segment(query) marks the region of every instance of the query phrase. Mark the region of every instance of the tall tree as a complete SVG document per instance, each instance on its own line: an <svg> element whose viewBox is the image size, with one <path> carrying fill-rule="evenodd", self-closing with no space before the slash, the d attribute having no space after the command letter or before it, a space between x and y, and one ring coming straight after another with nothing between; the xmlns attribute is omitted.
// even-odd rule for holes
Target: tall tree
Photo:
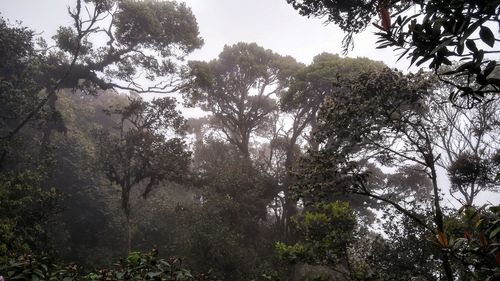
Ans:
<svg viewBox="0 0 500 281"><path fill-rule="evenodd" d="M249 144L251 135L267 125L270 113L277 107L273 96L286 86L279 82L289 75L288 69L296 63L292 57L283 57L254 43L239 43L232 46L225 46L218 59L207 62L194 61L190 62L185 74L185 83L182 90L190 104L201 106L202 109L213 113L215 125L224 135L229 142L236 147L244 158L250 158Z"/></svg>
<svg viewBox="0 0 500 281"><path fill-rule="evenodd" d="M282 94L280 98L280 105L283 111L292 113L293 122L291 140L294 140L304 132L304 129L309 127L313 134L317 127L317 114L326 99L343 90L342 86L345 82L362 74L370 73L377 69L384 69L384 64L380 62L376 62L365 58L342 58L337 55L327 53L323 53L314 57L312 64L297 71L290 83L289 89ZM311 134L311 138L309 138L309 148L313 150L317 150L318 146Z"/></svg>
<svg viewBox="0 0 500 281"><path fill-rule="evenodd" d="M306 194L334 188L348 192L368 196L392 205L405 216L409 217L429 232L437 237L437 242L444 248L448 247L448 239L445 234L444 215L441 200L441 189L437 180L437 162L439 157L432 141L433 131L424 118L430 112L424 102L432 89L428 79L417 76L405 76L387 69L368 75L364 75L348 86L347 91L334 97L327 102L321 114L321 121L317 136L324 148L312 157L312 164L315 170L304 173L305 184L297 188ZM386 166L400 166L415 165L427 173L432 185L433 225L430 225L411 209L407 209L392 198L392 194L386 189L370 185L369 172L359 163L359 159L364 159ZM448 252L442 252L442 268L447 280L453 280L453 273Z"/></svg>
<svg viewBox="0 0 500 281"><path fill-rule="evenodd" d="M55 117L48 120L43 138L43 145L48 146L52 132L61 126L57 111L54 106L57 102L57 94L60 89L69 88L77 88L94 94L97 90L116 89L133 90L137 92L170 92L174 90L176 83L177 62L195 49L201 46L203 42L199 35L197 23L190 9L183 4L170 1L140 1L76 0L76 6L67 10L73 22L72 26L60 27L55 36L56 48L48 48L46 42L41 44L42 51L37 55L43 56L44 71L39 71L34 78L39 88L45 92L36 91L36 95L41 95L38 102L28 111L17 117L12 126L1 138L10 143L19 131L43 110L48 107L50 116ZM148 86L136 82L141 77L151 81ZM36 63L32 56L23 55L26 61ZM106 40L105 44L92 43L102 41L103 35ZM2 162L7 151L2 150ZM100 40L94 40L98 36Z"/></svg>
<svg viewBox="0 0 500 281"><path fill-rule="evenodd" d="M297 162L297 146L303 144L304 140L307 141L306 149L316 152L319 148L319 144L313 136L317 129L317 116L320 109L328 98L334 97L338 93L344 90L342 86L345 82L364 73L369 73L384 67L383 63L374 61L364 58L342 58L337 55L327 53L323 53L314 57L312 64L297 69L289 81L289 87L280 94L280 108L283 112L285 125L278 128L277 135L273 141L275 145L278 144L284 151L284 168L286 172L282 184L283 197L281 198L283 211L282 221L285 241L287 234L289 237L292 227L292 217L296 212L297 203L290 192L290 187L294 181L290 173Z"/></svg>
<svg viewBox="0 0 500 281"><path fill-rule="evenodd" d="M145 199L150 191L162 181L182 181L186 176L190 160L190 153L186 151L184 143L178 136L184 132L184 120L180 113L175 110L176 103L174 99L169 98L157 99L149 103L137 97L130 100L130 104L125 107L111 110L109 114L118 114L120 120L115 132L104 132L99 135L98 152L98 164L110 182L118 185L121 189L121 206L127 222L127 248L129 253L131 249L132 234L131 223L131 202L130 198L132 190L141 184L145 186L141 194Z"/></svg>

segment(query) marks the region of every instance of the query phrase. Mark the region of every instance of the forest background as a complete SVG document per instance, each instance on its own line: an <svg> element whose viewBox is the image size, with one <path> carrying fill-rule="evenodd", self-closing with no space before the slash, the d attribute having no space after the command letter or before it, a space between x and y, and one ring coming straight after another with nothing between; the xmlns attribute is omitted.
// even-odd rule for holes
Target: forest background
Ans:
<svg viewBox="0 0 500 281"><path fill-rule="evenodd" d="M363 17L350 24L340 21L340 28L322 26L321 22L282 15L296 13L328 16L328 21L339 23L329 6L307 6L307 2L244 4L241 16L231 1L215 12L207 8L208 2L178 3L166 1L98 1L71 1L67 10L64 5L21 2L2 4L1 38L2 42L1 163L0 274L8 279L57 280L108 280L137 278L148 280L491 280L498 277L500 222L498 218L499 160L498 69L492 23L498 20L498 4L461 3L476 12L460 16L472 18L458 30L442 20L423 18L422 26L439 24L439 29L410 29L414 34L406 64L430 61L432 71L400 71L386 67L398 60L390 48L383 48L383 61L330 54L351 48L349 34L357 46L348 55L372 54L375 39L354 34L356 23L370 23ZM371 28L386 46L405 45L395 35L411 22L393 11L407 12L405 1L379 5L380 22ZM48 28L40 35L12 21L19 11L36 31L38 23ZM431 50L415 40L441 29ZM58 18L62 9L69 16L63 21L43 20L32 13ZM338 38L325 40L325 29L333 30ZM454 56L465 56L465 63L447 61ZM396 21L386 23L390 7ZM222 24L223 17L241 25ZM129 256L109 271L114 261ZM343 42L340 38L341 30L348 32ZM38 13L47 8L54 13ZM220 16L229 10L230 17Z"/></svg>

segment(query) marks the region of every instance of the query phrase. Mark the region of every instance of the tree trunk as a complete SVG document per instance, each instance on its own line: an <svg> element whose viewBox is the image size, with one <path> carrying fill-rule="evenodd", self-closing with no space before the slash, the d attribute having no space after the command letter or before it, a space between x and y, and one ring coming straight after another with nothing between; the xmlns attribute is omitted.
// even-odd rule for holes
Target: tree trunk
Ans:
<svg viewBox="0 0 500 281"><path fill-rule="evenodd" d="M432 153L430 153L426 160L431 171L431 178L433 186L434 198L434 205L435 211L434 218L438 232L438 236L440 233L444 234L444 223L442 210L440 206L439 190L437 182L437 175L435 167L434 157ZM453 275L453 271L450 264L449 259L448 253L442 251L442 257L443 267L447 281L454 281Z"/></svg>
<svg viewBox="0 0 500 281"><path fill-rule="evenodd" d="M131 188L129 182L125 180L124 182L125 182L123 186L122 187L122 209L124 213L126 220L126 228L127 250L127 255L131 252L132 244L132 230L131 211L130 200L129 198L130 194L130 190Z"/></svg>
<svg viewBox="0 0 500 281"><path fill-rule="evenodd" d="M309 142L310 150L315 152L319 150L319 144L316 140L314 134L317 128L317 117L315 112L314 115L311 119L310 123L311 127L311 130L309 138Z"/></svg>
<svg viewBox="0 0 500 281"><path fill-rule="evenodd" d="M132 223L130 217L128 217L126 218L127 224L127 255L130 254L132 246Z"/></svg>
<svg viewBox="0 0 500 281"><path fill-rule="evenodd" d="M56 103L58 98L56 93L50 95L47 104L49 108L49 116L47 117L45 125L43 129L42 134L41 145L39 154L40 160L43 162L47 160L49 150L51 134L55 127L55 123L58 120L55 120L56 112Z"/></svg>

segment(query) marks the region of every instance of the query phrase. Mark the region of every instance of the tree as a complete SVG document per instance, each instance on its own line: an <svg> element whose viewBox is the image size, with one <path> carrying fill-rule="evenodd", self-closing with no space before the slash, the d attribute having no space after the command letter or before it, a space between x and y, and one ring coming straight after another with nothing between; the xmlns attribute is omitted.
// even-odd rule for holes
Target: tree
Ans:
<svg viewBox="0 0 500 281"><path fill-rule="evenodd" d="M440 249L435 246L429 233L409 217L401 216L397 210L386 209L384 212L383 228L385 235L373 235L360 236L360 238L354 246L353 264L357 271L360 280L419 280L432 281L439 280L440 264ZM422 213L431 212L430 208L422 211Z"/></svg>
<svg viewBox="0 0 500 281"><path fill-rule="evenodd" d="M270 267L274 261L272 235L271 237L268 221L269 216L267 206L276 194L276 187L272 178L249 161L242 161L240 152L236 147L219 139L212 139L208 136L204 141L196 143L192 166L195 176L193 181L199 195L198 204L180 207L177 216L183 219L186 229L186 243L183 250L195 269L207 272L210 268L219 278L230 280L255 279L263 273L267 273L276 268Z"/></svg>
<svg viewBox="0 0 500 281"><path fill-rule="evenodd" d="M498 247L498 242L500 238L500 205L488 207L486 205L479 208L473 207L463 207L457 216L450 217L447 221L449 232L456 234L455 239L450 240L450 245L454 250L454 258L459 261L458 272L461 279L466 280L497 280L500 276L500 270L498 266L500 263L500 250ZM470 270L472 266L474 269Z"/></svg>
<svg viewBox="0 0 500 281"><path fill-rule="evenodd" d="M137 97L130 99L130 104L123 108L111 109L109 114L119 114L120 120L115 132L103 132L99 135L98 146L98 156L97 163L111 183L117 184L121 189L121 206L127 222L127 229L128 253L132 246L131 211L130 198L132 190L142 184L146 185L141 193L142 198L146 198L150 191L162 181L182 181L186 177L190 160L190 153L185 150L184 142L178 136L184 131L184 120L180 113L175 110L175 100L171 98L154 99L150 104Z"/></svg>
<svg viewBox="0 0 500 281"><path fill-rule="evenodd" d="M203 41L199 36L197 23L190 9L183 4L169 1L142 1L76 0L76 6L67 10L73 21L73 26L59 28L54 38L57 47L53 52L44 41L40 46L46 51L36 54L43 57L43 71L37 72L34 79L39 90L33 89L33 94L41 95L38 102L22 115L16 117L10 130L1 137L9 144L18 132L48 105L50 115L58 116L55 106L58 92L62 88L80 89L94 94L97 90L118 89L133 90L137 92L154 92L163 93L173 91L176 83L175 76L178 60L202 45ZM60 125L49 119L44 134L42 144L48 146L51 134ZM150 81L160 80L159 83L146 87L136 82L142 73ZM98 36L105 36L107 41L103 46L91 42ZM35 63L31 56L23 55L28 64ZM6 36L15 36L15 33L11 33ZM25 41L28 46L33 43ZM8 153L3 149L2 155ZM15 44L4 44L8 47ZM39 89L44 89L43 94Z"/></svg>
<svg viewBox="0 0 500 281"><path fill-rule="evenodd" d="M9 137L11 132L16 128L18 120L24 116L31 113L40 101L39 93L43 87L38 83L37 78L43 70L43 59L35 50L33 39L34 35L32 31L26 28L18 26L10 26L2 17L0 20L0 38L1 42L0 53L0 82L0 113L0 170L5 169L6 160L14 160L8 158L8 152L21 145L20 138ZM39 112L31 118L41 121L46 118L45 112ZM15 161L8 161L12 163Z"/></svg>
<svg viewBox="0 0 500 281"><path fill-rule="evenodd" d="M418 76L405 76L387 69L368 75L362 75L350 84L346 84L346 90L327 101L321 115L317 138L325 147L318 153L312 155L309 164L313 170L307 168L301 176L305 179L304 184L296 186L300 192L310 193L333 188L343 192L358 194L370 197L391 205L403 214L437 237L442 248L448 247L448 241L445 235L444 216L441 204L441 189L437 182L437 161L439 157L431 140L433 133L424 118L429 112L424 101L430 93L429 80ZM406 166L411 164L426 172L432 184L433 225L428 225L422 217L398 203L386 189L369 185L369 173L359 162L360 158L385 166ZM442 267L447 280L453 280L453 273L447 251L442 253Z"/></svg>
<svg viewBox="0 0 500 281"><path fill-rule="evenodd" d="M290 87L280 95L280 106L285 114L289 114L289 118L291 123L290 129L279 136L289 141L286 151L285 167L288 173L284 185L285 200L284 209L286 220L290 221L291 217L294 213L293 209L297 202L290 193L290 188L294 181L293 177L290 178L291 173L297 161L294 151L296 145L299 144L300 138L305 139L308 144L307 149L311 151L318 151L319 145L314 136L318 128L317 124L318 114L325 101L342 91L344 91L343 86L346 82L364 73L371 73L376 70L385 68L383 63L374 61L364 58L342 58L337 55L327 53L323 53L314 57L312 64L297 70L290 81ZM355 198L344 198L338 197L337 200L351 200L351 206L358 211L362 209L366 211L366 206L363 205L364 199L357 203ZM291 224L289 222L285 228L290 228ZM365 211L364 214L369 215Z"/></svg>
<svg viewBox="0 0 500 281"><path fill-rule="evenodd" d="M363 72L383 66L383 64L362 58L351 59L347 58L341 58L337 55L323 53L315 56L312 64L307 66L297 65L292 69L292 74L287 81L288 86L279 93L279 103L280 109L273 113L271 120L273 124L269 134L270 142L263 150L268 152L261 160L276 177L277 183L281 188L275 199L273 205L276 212L277 225L280 230L282 241L292 242L293 238L292 216L296 213L297 201L290 193L290 187L294 181L291 172L295 167L300 154L306 149L313 150L318 150L318 145L313 136L317 128L317 113L327 97L335 95L340 89L339 82L349 77L358 75Z"/></svg>
<svg viewBox="0 0 500 281"><path fill-rule="evenodd" d="M150 88L142 88L135 80L137 74L144 72L147 79L153 81L157 78L164 78L175 73L176 67L174 59L181 59L186 55L201 46L203 42L199 35L196 21L190 9L183 4L170 1L109 1L103 0L85 1L77 0L75 9L69 9L69 13L74 21L74 27L61 27L54 37L60 52L51 56L55 63L54 70L48 74L51 78L57 80L65 77L62 87L69 88L80 86L91 91L93 87L104 90L114 88L133 90L137 92L166 92L171 84L164 80ZM107 40L105 46L95 46L90 42L97 33L105 36ZM124 84L117 84L111 80L126 82ZM108 24L104 25L105 20L110 20ZM84 15L83 10L89 11Z"/></svg>
<svg viewBox="0 0 500 281"><path fill-rule="evenodd" d="M348 203L338 201L327 204L317 204L309 211L305 212L299 224L300 231L304 240L293 245L287 245L283 243L277 243L276 247L279 255L283 258L293 263L302 262L327 266L342 276L343 280L352 280L352 274L348 259L348 249L354 240L354 234L356 227L356 217L350 208Z"/></svg>
<svg viewBox="0 0 500 281"><path fill-rule="evenodd" d="M111 106L118 108L124 107L130 103L128 97L111 91L102 92L98 96L88 95L80 91L74 92L67 90L59 92L56 108L60 114L61 119L67 129L66 133L53 133L51 138L50 153L50 165L45 167L46 172L44 182L45 186L54 187L61 193L61 199L59 203L60 213L54 218L56 226L53 247L61 261L76 263L85 270L108 265L108 261L115 260L123 257L126 240L123 234L126 227L120 205L120 195L115 188L110 188L107 180L96 164L97 152L96 130L113 131L120 117L116 115L111 116L103 112ZM43 127L34 132L34 135L41 134ZM33 143L27 139L28 144Z"/></svg>
<svg viewBox="0 0 500 281"><path fill-rule="evenodd" d="M363 30L372 22L372 18L378 13L380 17L380 25L374 24L380 31L376 33L379 37L379 48L391 47L401 50L400 58L406 56L418 66L430 60L429 66L437 73L442 81L454 86L448 98L461 106L469 108L475 105L489 94L500 92L500 78L491 75L496 68L497 64L496 60L485 55L499 52L493 49L497 40L490 28L499 21L498 16L500 5L500 1L471 1L467 0L457 1L434 1L378 0L336 1L287 0L301 15L327 17L327 21L337 23L347 34L343 42L346 53L351 44L353 35ZM451 65L452 58L458 58L462 61L461 65L450 71L445 72L439 71L442 65ZM457 83L449 77L464 76L468 78L461 83ZM484 42L488 46L482 47L479 42Z"/></svg>
<svg viewBox="0 0 500 281"><path fill-rule="evenodd" d="M284 87L280 82L289 74L288 67L296 63L293 58L280 56L255 44L239 43L232 46L225 46L218 59L207 62L191 61L185 73L185 81L182 90L189 104L201 106L202 109L213 113L215 126L221 130L227 140L238 149L243 157L248 159L250 157L249 144L251 135L257 130L266 126L268 122L269 114L276 108L276 102L272 97Z"/></svg>
<svg viewBox="0 0 500 281"><path fill-rule="evenodd" d="M364 58L341 58L337 55L327 53L323 53L314 57L312 64L297 71L290 82L290 87L280 96L280 105L282 110L292 114L294 122L292 127L293 132L290 140L294 140L304 132L305 128L310 127L311 133L314 133L317 128L317 114L326 99L333 96L338 92L342 90L341 85L346 81L365 73L369 73L377 69L381 69L384 67L383 63L374 61ZM318 150L318 145L312 136L308 141L311 150Z"/></svg>
<svg viewBox="0 0 500 281"><path fill-rule="evenodd" d="M440 166L447 170L451 185L451 190L455 197L462 205L473 206L477 195L484 191L499 191L496 175L499 171L496 163L499 153L500 145L498 141L500 115L498 111L499 101L495 100L480 104L471 109L464 109L446 103L445 90L441 88L446 86L440 85L435 93L429 101L432 112L428 120L436 133L438 138L433 138L433 142L441 152L441 156L438 162Z"/></svg>
<svg viewBox="0 0 500 281"><path fill-rule="evenodd" d="M27 170L21 173L2 173L0 180L0 215L0 263L6 262L9 257L19 255L32 253L49 256L54 259L54 254L51 247L49 246L52 241L50 227L54 222L53 217L57 213L60 196L54 189L46 191L41 188L41 182L42 176L36 171L31 171Z"/></svg>

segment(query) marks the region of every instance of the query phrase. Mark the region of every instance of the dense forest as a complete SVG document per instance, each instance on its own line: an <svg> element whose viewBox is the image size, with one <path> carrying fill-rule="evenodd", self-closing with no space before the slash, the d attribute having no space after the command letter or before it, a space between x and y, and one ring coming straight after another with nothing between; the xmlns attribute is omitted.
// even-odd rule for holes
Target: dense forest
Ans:
<svg viewBox="0 0 500 281"><path fill-rule="evenodd" d="M407 281L500 280L500 75L497 26L500 22L500 1L461 0L447 1L366 0L346 1L286 0L301 16L321 17L345 30L344 51L349 52L355 35L373 23L380 41L370 47L393 48L396 56L429 68L407 73L387 67L383 62L328 53L317 54L309 65L251 42L226 45L215 59L208 61L186 60L187 56L203 46L196 18L187 4L172 1L76 0L67 12L72 24L50 32L53 40L49 42L12 19L0 18L0 280L33 280L56 281L85 280L236 280L347 281L390 280ZM204 113L188 118L182 110L193 107Z"/></svg>

